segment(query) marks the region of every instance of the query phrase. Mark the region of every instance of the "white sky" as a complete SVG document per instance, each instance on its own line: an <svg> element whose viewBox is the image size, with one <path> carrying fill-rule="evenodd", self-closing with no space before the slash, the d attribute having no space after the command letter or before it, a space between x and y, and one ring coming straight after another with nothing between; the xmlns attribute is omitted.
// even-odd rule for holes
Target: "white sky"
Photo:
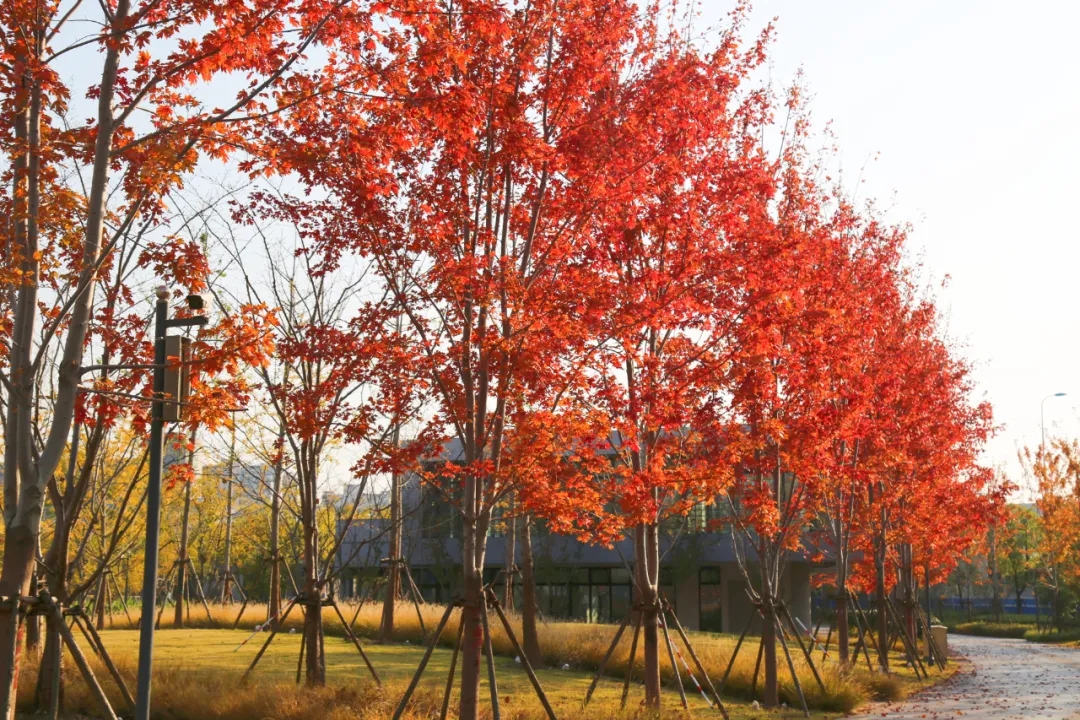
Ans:
<svg viewBox="0 0 1080 720"><path fill-rule="evenodd" d="M749 30L755 34L775 16L779 33L770 51L773 81L787 85L801 66L813 98L811 106L816 125L832 120L849 183L866 167L859 197L874 196L887 205L896 202L891 217L914 222L911 248L922 257L932 279L952 278L938 299L949 320L948 328L977 366L976 378L1004 428L988 449L987 462L1003 465L1016 482L1021 480L1016 447L1039 442L1041 398L1057 391L1070 395L1046 401L1046 434L1080 435L1080 384L1075 373L1080 340L1067 318L1080 254L1079 232L1072 222L1080 156L1080 63L1076 33L1080 23L1080 3L1045 0L1020 4L995 0L828 0L756 0ZM733 5L726 0L697 0L703 26L713 26Z"/></svg>

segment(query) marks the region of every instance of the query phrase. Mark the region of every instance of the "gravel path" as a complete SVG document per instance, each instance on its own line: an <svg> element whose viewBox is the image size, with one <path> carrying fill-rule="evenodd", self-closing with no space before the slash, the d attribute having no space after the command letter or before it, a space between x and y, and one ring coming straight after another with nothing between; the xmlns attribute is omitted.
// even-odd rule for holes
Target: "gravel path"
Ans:
<svg viewBox="0 0 1080 720"><path fill-rule="evenodd" d="M904 702L895 704L877 704L868 709L865 716L891 718L896 720L968 717L991 720L1080 718L1080 650L1026 642L1022 640L949 635L950 653L964 655L970 663L953 678Z"/></svg>

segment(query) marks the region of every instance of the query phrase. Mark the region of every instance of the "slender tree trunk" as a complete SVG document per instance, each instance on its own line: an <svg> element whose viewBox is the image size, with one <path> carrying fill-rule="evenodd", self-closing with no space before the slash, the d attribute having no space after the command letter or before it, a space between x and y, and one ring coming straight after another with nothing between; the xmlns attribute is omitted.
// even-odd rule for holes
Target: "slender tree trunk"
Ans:
<svg viewBox="0 0 1080 720"><path fill-rule="evenodd" d="M193 478L184 484L184 500L180 541L177 563L177 576L175 592L174 628L184 628L185 590L187 582L189 528L192 485ZM188 452L188 465L191 472L194 477L194 451L196 436L196 431L193 427L190 434Z"/></svg>
<svg viewBox="0 0 1080 720"><path fill-rule="evenodd" d="M990 574L992 589L992 611L995 621L1001 621L1002 605L1002 597L1001 587L997 564L996 545L996 534L995 529L992 525L989 529L988 568Z"/></svg>
<svg viewBox="0 0 1080 720"><path fill-rule="evenodd" d="M477 720L479 707L481 664L483 657L483 631L481 615L483 605L483 571L486 553L487 532L490 521L490 507L483 507L484 479L469 474L466 478L464 485L463 549L464 601L463 613L464 631L462 642L462 666L459 720Z"/></svg>
<svg viewBox="0 0 1080 720"><path fill-rule="evenodd" d="M95 606L96 621L95 626L98 631L105 629L106 606L108 590L106 582L107 576L107 569L103 569L98 580L98 586L96 591Z"/></svg>
<svg viewBox="0 0 1080 720"><path fill-rule="evenodd" d="M850 663L848 605L846 561L846 557L842 560L838 561L837 570L836 595L836 626L839 661L842 667L848 667Z"/></svg>
<svg viewBox="0 0 1080 720"><path fill-rule="evenodd" d="M521 519L519 526L521 554L521 573L523 596L523 602L521 611L523 640L523 647L526 657L534 668L540 666L541 659L541 652L538 638L536 588L531 536L531 519L528 515Z"/></svg>
<svg viewBox="0 0 1080 720"><path fill-rule="evenodd" d="M508 611L514 611L514 571L516 567L516 558L517 520L513 515L514 511L514 500L512 495L509 502L509 510L510 518L506 521L505 572L503 595L503 606Z"/></svg>
<svg viewBox="0 0 1080 720"><path fill-rule="evenodd" d="M35 693L35 707L39 712L48 710L51 704L53 679L58 672L60 676L59 692L61 708L64 694L64 684L60 629L53 616L46 616L45 625L45 639ZM50 593L62 605L67 603L67 581L70 534L66 523L58 523L56 534L44 559L45 566L51 570L46 573L46 582Z"/></svg>
<svg viewBox="0 0 1080 720"><path fill-rule="evenodd" d="M42 635L41 628L41 617L36 615L25 618L25 622L26 628L26 645L28 654L36 655L40 652ZM39 577L38 570L35 562L35 567L32 573L30 585L32 593L36 594L39 586ZM40 536L37 541L40 545Z"/></svg>
<svg viewBox="0 0 1080 720"><path fill-rule="evenodd" d="M222 590L222 604L232 604L232 584L231 562L233 511L233 468L235 461L235 444L236 440L235 417L233 420L229 457L227 465L226 486L227 499L224 550L224 570Z"/></svg>
<svg viewBox="0 0 1080 720"><path fill-rule="evenodd" d="M763 705L767 708L776 708L779 704L776 623L775 609L771 603L766 601L763 606L762 632L761 641L763 645L763 652L762 657L764 677L763 690Z"/></svg>
<svg viewBox="0 0 1080 720"><path fill-rule="evenodd" d="M282 561L280 543L281 490L282 484L282 460L279 455L274 465L273 473L269 536L270 572L268 607L268 613L272 629L278 629L278 617L281 610L281 565ZM283 442L284 425L279 433L278 442L279 453Z"/></svg>
<svg viewBox="0 0 1080 720"><path fill-rule="evenodd" d="M889 672L888 621L886 608L887 596L885 580L885 573L884 542L879 538L875 559L876 581L877 630L878 654L879 666L885 672Z"/></svg>
<svg viewBox="0 0 1080 720"><path fill-rule="evenodd" d="M917 598L912 549L910 543L902 543L900 556L902 561L901 571L904 600L903 604L904 612L904 620L906 631L911 638L915 638L917 634L917 627L915 619L915 607L917 603Z"/></svg>
<svg viewBox="0 0 1080 720"><path fill-rule="evenodd" d="M304 630L306 637L306 683L308 687L321 687L325 685L326 677L325 658L323 654L323 629L321 605L321 587L319 581L319 536L317 512L317 452L305 441L302 445L302 467L298 467L304 495L302 503L304 542L304 594L308 603Z"/></svg>
<svg viewBox="0 0 1080 720"><path fill-rule="evenodd" d="M400 561L403 557L402 546L402 504L400 476L392 472L390 494L390 522L389 555L388 580L385 590L379 640L386 643L393 636L394 628L396 603L401 594L401 574ZM395 428L393 441L396 447L398 440L398 430Z"/></svg>
<svg viewBox="0 0 1080 720"><path fill-rule="evenodd" d="M656 608L658 601L659 556L658 529L655 524L640 524L635 530L635 546L637 553L636 571L638 584L641 591L640 601L646 608L642 614L645 702L647 707L658 711L660 704L660 658L658 614Z"/></svg>

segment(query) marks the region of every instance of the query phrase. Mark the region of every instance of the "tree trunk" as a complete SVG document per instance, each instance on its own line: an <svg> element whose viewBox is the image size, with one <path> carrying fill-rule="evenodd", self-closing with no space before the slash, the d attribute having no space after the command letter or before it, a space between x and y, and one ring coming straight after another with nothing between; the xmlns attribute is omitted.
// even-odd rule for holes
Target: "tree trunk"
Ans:
<svg viewBox="0 0 1080 720"><path fill-rule="evenodd" d="M97 630L104 630L105 626L106 607L108 590L106 582L107 576L107 569L103 568L99 577L95 600L95 609L96 619L95 626Z"/></svg>
<svg viewBox="0 0 1080 720"><path fill-rule="evenodd" d="M188 465L193 478L184 483L184 500L180 542L177 563L177 575L175 595L174 627L179 629L184 627L185 592L187 580L189 527L192 485L194 474L194 452L196 436L196 429L192 428L189 439L188 456Z"/></svg>
<svg viewBox="0 0 1080 720"><path fill-rule="evenodd" d="M509 518L505 522L505 572L503 594L503 607L508 611L514 611L514 589L517 551L516 547L517 531L517 520L514 516L515 506L513 495L511 495L508 504L508 512Z"/></svg>
<svg viewBox="0 0 1080 720"><path fill-rule="evenodd" d="M30 579L35 558L36 539L25 526L17 526L8 529L3 548L3 572L0 576L0 596L8 597L28 594ZM8 613L4 612L0 614L0 673L8 669L4 666L12 659L7 650L14 640L15 644L14 664L11 684L0 683L0 701L13 696L17 688L25 629L21 624L15 639L11 637L11 625Z"/></svg>
<svg viewBox="0 0 1080 720"><path fill-rule="evenodd" d="M845 570L838 563L837 572L836 595L836 627L838 647L838 657L842 668L850 665L848 608L849 604L846 583L847 579Z"/></svg>
<svg viewBox="0 0 1080 720"><path fill-rule="evenodd" d="M463 546L464 604L463 611L464 633L462 639L462 665L459 716L461 720L478 720L479 694L483 640L483 632L480 611L482 600L484 543L485 537L481 535L475 519L476 497L478 480L470 475L465 481L466 515L463 524Z"/></svg>
<svg viewBox="0 0 1080 720"><path fill-rule="evenodd" d="M233 502L233 468L235 460L235 443L236 437L235 418L233 418L230 449L226 479L227 504L226 513L226 522L224 548L224 569L222 589L222 604L232 604L232 584L231 561Z"/></svg>
<svg viewBox="0 0 1080 720"><path fill-rule="evenodd" d="M885 567L884 550L881 546L876 553L875 565L876 573L876 588L878 661L882 671L889 673L888 622L886 606L887 598L885 579ZM880 546L885 545L879 541Z"/></svg>
<svg viewBox="0 0 1080 720"><path fill-rule="evenodd" d="M396 602L401 595L401 574L400 561L403 556L402 547L402 500L399 474L392 472L390 494L390 520L389 557L390 561L385 592L379 638L379 642L388 642L394 633L395 611ZM397 444L397 430L395 429L394 443Z"/></svg>
<svg viewBox="0 0 1080 720"><path fill-rule="evenodd" d="M534 668L540 667L541 653L538 637L537 618L536 585L535 580L531 536L531 518L527 516L522 518L519 524L521 555L521 575L523 595L523 602L521 610L523 641L523 647L526 657Z"/></svg>
<svg viewBox="0 0 1080 720"><path fill-rule="evenodd" d="M998 573L996 551L996 537L995 528L991 526L988 532L989 537L988 560L988 570L990 575L992 590L992 613L995 621L1001 622L1002 604L1000 580Z"/></svg>
<svg viewBox="0 0 1080 720"><path fill-rule="evenodd" d="M659 558L658 528L655 524L640 524L635 530L635 544L637 559L635 570L641 594L640 601L644 607L642 614L645 701L646 707L652 710L658 710L660 706L660 675L659 620L657 611L658 599Z"/></svg>
<svg viewBox="0 0 1080 720"><path fill-rule="evenodd" d="M35 709L39 712L47 711L51 705L53 678L58 673L60 674L59 695L61 709L64 693L62 643L59 626L51 616L46 616L45 625L45 641L35 691ZM52 596L63 606L67 601L67 581L70 534L66 523L59 523L51 544L44 558L45 567L50 568L45 577L47 588Z"/></svg>
<svg viewBox="0 0 1080 720"><path fill-rule="evenodd" d="M320 687L325 685L325 662L322 639L323 630L321 606L321 593L318 582L317 562L318 554L318 533L313 526L305 531L305 577L304 592L308 603L304 626L306 651L306 683L308 687Z"/></svg>
<svg viewBox="0 0 1080 720"><path fill-rule="evenodd" d="M282 463L279 457L275 464L273 473L269 536L269 551L270 573L268 607L268 614L272 629L276 630L279 626L278 619L281 609L281 566L282 560L280 548L281 483L282 469Z"/></svg>
<svg viewBox="0 0 1080 720"><path fill-rule="evenodd" d="M762 608L763 613L761 641L763 645L763 653L762 657L764 674L763 693L763 705L767 708L774 708L779 706L777 653L776 617L773 605L767 599Z"/></svg>
<svg viewBox="0 0 1080 720"><path fill-rule="evenodd" d="M38 654L41 649L41 616L36 615L24 618L24 623L26 627L26 646L28 654ZM32 594L36 594L39 586L39 576L36 564L31 576L30 586ZM40 543L40 536L37 541Z"/></svg>

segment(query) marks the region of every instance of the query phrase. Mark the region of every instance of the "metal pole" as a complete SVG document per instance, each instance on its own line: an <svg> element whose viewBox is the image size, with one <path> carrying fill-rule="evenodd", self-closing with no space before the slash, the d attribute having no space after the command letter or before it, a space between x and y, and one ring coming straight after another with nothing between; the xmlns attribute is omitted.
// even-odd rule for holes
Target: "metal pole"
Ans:
<svg viewBox="0 0 1080 720"><path fill-rule="evenodd" d="M1040 450L1045 450L1045 437L1044 414L1044 410L1045 402L1047 398L1043 398L1040 404L1040 425L1041 437Z"/></svg>
<svg viewBox="0 0 1080 720"><path fill-rule="evenodd" d="M226 482L227 488L227 506L224 553L224 561L225 569L222 590L222 604L232 604L232 591L231 586L232 580L231 563L232 529L233 501L233 467L235 460L235 442L236 438L235 425L235 414L232 421L231 441L228 462Z"/></svg>
<svg viewBox="0 0 1080 720"><path fill-rule="evenodd" d="M165 381L165 337L169 295L166 287L162 286L157 289L157 300L155 310L155 351L151 424L149 455L149 477L147 493L147 507L144 569L142 599L135 720L149 720L152 663L158 571L161 504L161 485L163 438L163 404L162 399Z"/></svg>

